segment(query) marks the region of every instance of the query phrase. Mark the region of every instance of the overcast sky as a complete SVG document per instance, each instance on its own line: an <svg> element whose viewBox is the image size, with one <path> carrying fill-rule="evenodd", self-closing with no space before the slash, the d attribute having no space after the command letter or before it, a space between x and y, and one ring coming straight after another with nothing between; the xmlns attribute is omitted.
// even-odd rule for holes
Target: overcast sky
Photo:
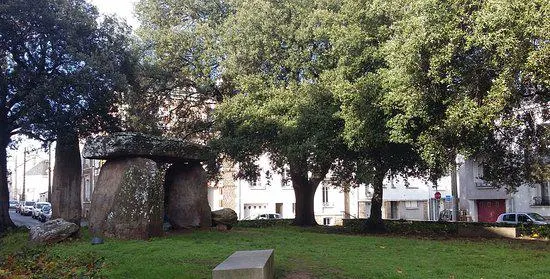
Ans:
<svg viewBox="0 0 550 279"><path fill-rule="evenodd" d="M105 14L115 14L123 18L134 28L138 27L138 22L134 15L133 8L134 4L139 0L88 0L99 8L100 13Z"/></svg>

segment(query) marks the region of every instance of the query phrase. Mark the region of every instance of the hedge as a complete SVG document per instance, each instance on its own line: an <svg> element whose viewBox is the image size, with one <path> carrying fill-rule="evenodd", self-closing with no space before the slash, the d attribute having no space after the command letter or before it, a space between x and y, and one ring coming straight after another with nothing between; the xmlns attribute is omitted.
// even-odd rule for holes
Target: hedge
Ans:
<svg viewBox="0 0 550 279"><path fill-rule="evenodd" d="M508 224L498 223L468 222L450 222L428 221L393 220L392 220L383 220L388 233L404 235L426 235L449 236L459 236L459 231L478 230L485 227L516 227L517 235L522 236L527 236L541 238L550 238L550 225L543 225L517 226ZM343 227L351 233L363 233L366 219L343 219Z"/></svg>

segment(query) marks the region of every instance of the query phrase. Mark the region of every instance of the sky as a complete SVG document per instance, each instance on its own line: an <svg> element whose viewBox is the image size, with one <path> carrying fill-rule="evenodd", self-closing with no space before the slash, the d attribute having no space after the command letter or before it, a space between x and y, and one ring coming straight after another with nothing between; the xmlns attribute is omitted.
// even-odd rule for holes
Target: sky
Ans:
<svg viewBox="0 0 550 279"><path fill-rule="evenodd" d="M125 19L134 29L138 27L139 23L134 15L133 8L134 4L139 0L88 0L93 4L98 7L99 12L103 14L115 14L120 17Z"/></svg>

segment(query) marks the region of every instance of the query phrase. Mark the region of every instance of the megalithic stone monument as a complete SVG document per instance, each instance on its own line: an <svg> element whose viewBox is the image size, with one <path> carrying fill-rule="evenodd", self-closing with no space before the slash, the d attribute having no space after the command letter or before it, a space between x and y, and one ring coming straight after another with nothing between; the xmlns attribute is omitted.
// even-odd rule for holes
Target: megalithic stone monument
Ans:
<svg viewBox="0 0 550 279"><path fill-rule="evenodd" d="M125 239L144 239L163 235L162 226L166 216L174 228L210 227L212 222L207 197L207 178L200 162L207 160L211 155L205 146L178 140L146 135L145 134L124 132L90 138L86 141L83 152L83 158L107 160L102 166L93 194L89 218L90 229L98 235Z"/></svg>

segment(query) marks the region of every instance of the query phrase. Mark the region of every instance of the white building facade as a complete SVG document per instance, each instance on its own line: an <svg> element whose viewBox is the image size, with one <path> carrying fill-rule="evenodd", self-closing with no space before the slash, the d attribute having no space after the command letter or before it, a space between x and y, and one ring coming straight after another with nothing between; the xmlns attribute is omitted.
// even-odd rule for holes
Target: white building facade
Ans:
<svg viewBox="0 0 550 279"><path fill-rule="evenodd" d="M222 179L216 184L209 187L209 201L212 211L226 207L235 210L240 220L253 219L260 214L273 213L278 213L284 218L295 218L295 197L290 179L272 170L267 156L262 156L258 163L261 175L256 183L234 178L234 170L231 165L226 165L222 171ZM439 191L443 197L450 194L450 181L448 177L439 181L437 189L430 183L418 178L387 178L384 182L383 204L382 213L384 219L437 220L440 211L451 206L444 203L444 199L438 201L434 199L435 192ZM327 179L318 186L314 199L314 210L317 223L327 225L336 225L341 224L343 218L368 218L370 214L370 207L373 190L370 186L361 185L346 192L340 187L333 185Z"/></svg>

